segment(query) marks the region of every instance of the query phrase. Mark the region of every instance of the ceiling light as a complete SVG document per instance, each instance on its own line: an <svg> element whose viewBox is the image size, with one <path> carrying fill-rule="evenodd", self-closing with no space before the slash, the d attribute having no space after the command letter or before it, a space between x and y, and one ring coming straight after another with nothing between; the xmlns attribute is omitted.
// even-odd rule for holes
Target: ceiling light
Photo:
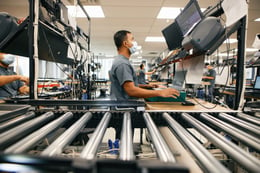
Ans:
<svg viewBox="0 0 260 173"><path fill-rule="evenodd" d="M137 48L137 50L142 50L142 46L138 45Z"/></svg>
<svg viewBox="0 0 260 173"><path fill-rule="evenodd" d="M255 52L259 50L255 48L246 48L246 52Z"/></svg>
<svg viewBox="0 0 260 173"><path fill-rule="evenodd" d="M237 39L233 39L231 38L232 39L227 39L222 43L230 43L230 44L238 42Z"/></svg>
<svg viewBox="0 0 260 173"><path fill-rule="evenodd" d="M157 16L158 19L174 19L180 14L182 7L162 7L160 10L159 14ZM205 12L205 8L201 8L202 13L204 10Z"/></svg>
<svg viewBox="0 0 260 173"><path fill-rule="evenodd" d="M180 14L181 10L180 11L181 7L162 7L160 10L159 14L157 16L158 19L174 19Z"/></svg>
<svg viewBox="0 0 260 173"><path fill-rule="evenodd" d="M105 17L101 6L83 6L83 7L91 18L103 18ZM67 6L69 14L74 17L83 18L81 17L86 17L86 16L80 7L81 6Z"/></svg>
<svg viewBox="0 0 260 173"><path fill-rule="evenodd" d="M146 37L145 41L148 42L165 42L165 38L163 37L148 37L150 36Z"/></svg>
<svg viewBox="0 0 260 173"><path fill-rule="evenodd" d="M260 22L260 18L258 18L253 21Z"/></svg>

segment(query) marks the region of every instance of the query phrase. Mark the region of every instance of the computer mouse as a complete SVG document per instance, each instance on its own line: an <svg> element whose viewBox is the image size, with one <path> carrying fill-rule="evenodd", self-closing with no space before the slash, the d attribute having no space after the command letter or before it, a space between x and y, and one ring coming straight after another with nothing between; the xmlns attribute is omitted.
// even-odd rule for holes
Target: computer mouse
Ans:
<svg viewBox="0 0 260 173"><path fill-rule="evenodd" d="M181 103L183 106L194 106L195 104L191 102L187 101L185 101Z"/></svg>

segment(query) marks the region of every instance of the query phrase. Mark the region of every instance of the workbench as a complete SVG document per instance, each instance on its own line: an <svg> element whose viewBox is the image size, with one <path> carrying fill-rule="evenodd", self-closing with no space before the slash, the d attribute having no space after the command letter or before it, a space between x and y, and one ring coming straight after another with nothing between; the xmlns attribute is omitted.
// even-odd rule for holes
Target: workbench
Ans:
<svg viewBox="0 0 260 173"><path fill-rule="evenodd" d="M196 97L195 101L194 99L188 99L188 101L192 102L196 105L192 106L185 106L180 103L182 102L146 102L146 111L148 112L153 111L151 112L157 111L164 112L162 111L181 112L236 112L236 111L225 107L208 102L204 100L198 99Z"/></svg>

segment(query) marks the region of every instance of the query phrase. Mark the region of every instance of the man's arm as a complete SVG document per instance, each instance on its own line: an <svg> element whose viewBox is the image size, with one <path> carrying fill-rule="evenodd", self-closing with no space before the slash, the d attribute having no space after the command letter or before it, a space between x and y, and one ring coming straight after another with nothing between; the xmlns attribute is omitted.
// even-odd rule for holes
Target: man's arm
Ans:
<svg viewBox="0 0 260 173"><path fill-rule="evenodd" d="M0 86L2 86L12 82L18 80L25 82L27 84L29 84L29 78L24 76L18 75L1 75L0 78Z"/></svg>
<svg viewBox="0 0 260 173"><path fill-rule="evenodd" d="M134 82L128 81L126 81L123 85L123 87L126 92L130 97L145 98L160 96L161 97L170 97L177 98L175 97L179 96L179 92L176 90L172 88L168 88L163 90L148 90L137 87L134 84Z"/></svg>
<svg viewBox="0 0 260 173"><path fill-rule="evenodd" d="M149 72L144 73L147 75L152 75L156 70L157 69L153 69L153 71Z"/></svg>
<svg viewBox="0 0 260 173"><path fill-rule="evenodd" d="M211 80L215 78L216 77L210 76L204 76L201 78L206 79L211 79Z"/></svg>
<svg viewBox="0 0 260 173"><path fill-rule="evenodd" d="M29 87L25 85L23 85L23 86L19 88L19 92L22 94L28 94L29 92Z"/></svg>
<svg viewBox="0 0 260 173"><path fill-rule="evenodd" d="M155 84L138 84L138 87L143 88L148 88L146 89L154 88L158 88L159 86Z"/></svg>

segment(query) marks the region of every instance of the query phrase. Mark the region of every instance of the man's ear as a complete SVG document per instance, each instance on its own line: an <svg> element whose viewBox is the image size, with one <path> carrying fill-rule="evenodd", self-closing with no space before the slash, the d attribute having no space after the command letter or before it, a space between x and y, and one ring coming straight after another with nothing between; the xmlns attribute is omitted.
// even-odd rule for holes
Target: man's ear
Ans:
<svg viewBox="0 0 260 173"><path fill-rule="evenodd" d="M128 47L127 44L128 44L127 41L123 41L123 46Z"/></svg>

